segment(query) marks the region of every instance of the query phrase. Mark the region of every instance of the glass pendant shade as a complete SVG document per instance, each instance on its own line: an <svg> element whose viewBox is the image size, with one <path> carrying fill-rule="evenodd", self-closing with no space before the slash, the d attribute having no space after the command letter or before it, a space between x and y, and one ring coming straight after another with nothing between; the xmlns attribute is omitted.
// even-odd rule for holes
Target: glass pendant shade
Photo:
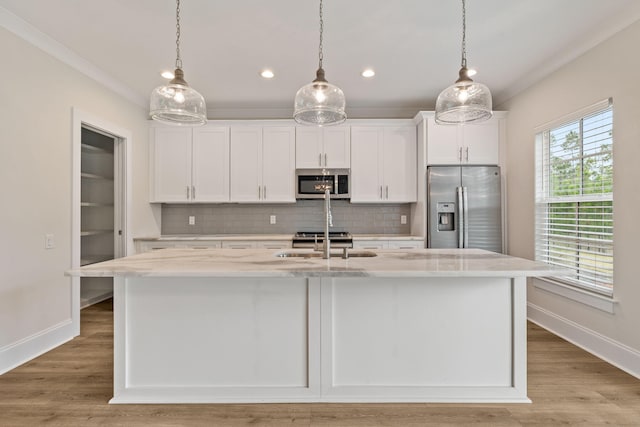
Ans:
<svg viewBox="0 0 640 427"><path fill-rule="evenodd" d="M492 96L487 86L473 81L470 77L469 71L466 66L467 62L466 57L466 1L462 0L462 44L461 67L458 80L440 93L436 101L435 112L435 121L439 124L461 124L479 122L486 120L492 117Z"/></svg>
<svg viewBox="0 0 640 427"><path fill-rule="evenodd" d="M175 70L175 78L169 82L169 84L157 87L152 91L150 99L150 117L155 120L168 124L175 125L185 125L190 126L206 124L206 105L202 95L190 87L184 79L184 72L179 68Z"/></svg>
<svg viewBox="0 0 640 427"><path fill-rule="evenodd" d="M492 97L488 88L483 84L475 82L466 76L467 71L464 67L460 71L460 79L440 93L436 101L435 114L435 122L441 124L457 124L479 122L486 120L492 117Z"/></svg>
<svg viewBox="0 0 640 427"><path fill-rule="evenodd" d="M300 88L296 94L294 104L294 120L300 124L321 126L328 125L335 125L344 122L346 119L345 107L346 103L344 94L342 90L336 86L331 84L324 79L324 72L321 67L317 72L317 78L312 82Z"/></svg>

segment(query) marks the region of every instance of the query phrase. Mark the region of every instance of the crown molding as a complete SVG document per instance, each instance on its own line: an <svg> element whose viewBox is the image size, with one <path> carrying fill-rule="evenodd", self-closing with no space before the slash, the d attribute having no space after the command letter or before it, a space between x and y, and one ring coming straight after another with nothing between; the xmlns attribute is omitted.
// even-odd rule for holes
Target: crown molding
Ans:
<svg viewBox="0 0 640 427"><path fill-rule="evenodd" d="M147 107L148 100L143 97L137 96L132 89L117 79L102 70L76 53L11 12L0 6L0 24L4 28L67 65L99 83L131 102L143 108Z"/></svg>

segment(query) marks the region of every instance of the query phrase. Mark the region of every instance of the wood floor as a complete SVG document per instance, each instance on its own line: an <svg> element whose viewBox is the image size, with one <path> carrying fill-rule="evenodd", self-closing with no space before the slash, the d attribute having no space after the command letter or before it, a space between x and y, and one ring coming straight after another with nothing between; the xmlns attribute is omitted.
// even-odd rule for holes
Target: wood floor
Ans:
<svg viewBox="0 0 640 427"><path fill-rule="evenodd" d="M514 426L527 425L640 426L640 381L534 325L529 323L529 395L533 404L307 404L221 405L111 405L107 404L112 392L112 301L108 300L82 311L82 334L70 342L0 377L0 426L89 426L98 425L115 426L226 426L257 425L280 426L289 425L312 426L457 426L461 425Z"/></svg>

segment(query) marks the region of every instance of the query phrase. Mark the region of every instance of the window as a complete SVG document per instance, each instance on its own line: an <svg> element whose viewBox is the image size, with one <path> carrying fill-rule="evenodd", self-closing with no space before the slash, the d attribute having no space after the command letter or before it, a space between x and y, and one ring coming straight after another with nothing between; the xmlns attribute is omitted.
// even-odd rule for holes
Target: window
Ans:
<svg viewBox="0 0 640 427"><path fill-rule="evenodd" d="M613 289L613 113L611 101L607 100L569 117L545 126L536 136L536 260L572 270L569 276L554 278L563 283L611 296Z"/></svg>

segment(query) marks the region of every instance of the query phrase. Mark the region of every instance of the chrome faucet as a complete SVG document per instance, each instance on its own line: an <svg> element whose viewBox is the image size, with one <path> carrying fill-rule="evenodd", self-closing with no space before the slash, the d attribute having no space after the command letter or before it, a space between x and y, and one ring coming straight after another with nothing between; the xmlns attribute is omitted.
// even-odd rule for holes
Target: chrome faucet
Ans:
<svg viewBox="0 0 640 427"><path fill-rule="evenodd" d="M332 215L330 203L330 197L332 189L332 185L324 183L326 184L321 184L315 187L318 190L324 189L324 212L325 216L324 231L324 238L322 252L323 250L323 259L330 259L330 247L329 228L333 226Z"/></svg>
<svg viewBox="0 0 640 427"><path fill-rule="evenodd" d="M330 204L331 185L325 185L325 223L324 234L323 255L323 259L330 259L330 248L329 227L333 227L331 207Z"/></svg>

